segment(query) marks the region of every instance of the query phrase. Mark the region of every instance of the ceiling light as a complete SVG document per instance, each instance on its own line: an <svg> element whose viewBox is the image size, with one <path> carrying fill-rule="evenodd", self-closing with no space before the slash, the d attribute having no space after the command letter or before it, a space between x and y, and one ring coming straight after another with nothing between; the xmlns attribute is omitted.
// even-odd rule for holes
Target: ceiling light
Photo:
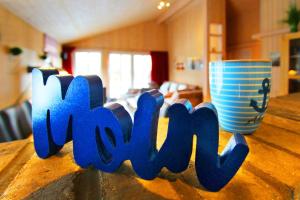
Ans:
<svg viewBox="0 0 300 200"><path fill-rule="evenodd" d="M169 4L171 3L165 0L161 0L158 5L157 7L159 10L163 10L162 9L170 7L171 4Z"/></svg>

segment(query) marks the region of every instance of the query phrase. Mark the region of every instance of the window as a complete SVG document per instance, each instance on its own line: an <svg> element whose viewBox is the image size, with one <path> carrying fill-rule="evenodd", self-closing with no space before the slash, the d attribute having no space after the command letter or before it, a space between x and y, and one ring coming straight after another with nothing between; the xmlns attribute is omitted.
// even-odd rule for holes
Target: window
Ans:
<svg viewBox="0 0 300 200"><path fill-rule="evenodd" d="M117 53L110 53L109 58L109 66L110 98L119 98L127 92L131 87L136 89L149 87L149 84L151 81L150 75L151 71L151 59L150 55L144 54L139 54Z"/></svg>
<svg viewBox="0 0 300 200"><path fill-rule="evenodd" d="M109 79L110 85L109 83L110 92L109 94L111 98L119 98L121 95L126 93L131 86L132 85L131 80L131 64L132 66L131 59L131 55L129 54L110 54L109 57Z"/></svg>
<svg viewBox="0 0 300 200"><path fill-rule="evenodd" d="M74 75L96 75L101 76L101 52L93 52L77 51L79 52L75 52L75 64Z"/></svg>
<svg viewBox="0 0 300 200"><path fill-rule="evenodd" d="M152 66L151 57L150 55L134 55L133 60L134 60L133 67L133 88L138 88L136 89L143 88L148 88L151 81L151 70Z"/></svg>

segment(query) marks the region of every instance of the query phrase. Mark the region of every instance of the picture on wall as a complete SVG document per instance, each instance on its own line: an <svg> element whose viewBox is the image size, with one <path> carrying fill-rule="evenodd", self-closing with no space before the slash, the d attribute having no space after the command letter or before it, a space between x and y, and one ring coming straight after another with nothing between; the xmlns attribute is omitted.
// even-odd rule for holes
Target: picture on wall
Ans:
<svg viewBox="0 0 300 200"><path fill-rule="evenodd" d="M176 67L176 70L184 70L185 69L185 65L184 62L177 62L175 63Z"/></svg>
<svg viewBox="0 0 300 200"><path fill-rule="evenodd" d="M203 67L203 61L199 58L193 57L189 57L191 58L187 58L186 65L186 69L191 70L201 70Z"/></svg>
<svg viewBox="0 0 300 200"><path fill-rule="evenodd" d="M280 65L280 52L270 52L270 59L272 63L272 67L279 67Z"/></svg>

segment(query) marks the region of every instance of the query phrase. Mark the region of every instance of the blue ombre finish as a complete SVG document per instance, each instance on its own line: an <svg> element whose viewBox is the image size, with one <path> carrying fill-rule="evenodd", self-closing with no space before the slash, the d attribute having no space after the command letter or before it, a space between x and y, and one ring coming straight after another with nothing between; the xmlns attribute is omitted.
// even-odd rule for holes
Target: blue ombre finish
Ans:
<svg viewBox="0 0 300 200"><path fill-rule="evenodd" d="M74 159L78 165L84 168L92 167L107 172L115 172L125 160L130 160L134 171L142 178L149 180L155 178L164 166L175 174L188 169L193 147L193 136L197 136L195 160L195 168L198 179L202 185L210 191L217 191L224 187L234 176L247 156L249 149L243 136L239 134L234 134L220 155L218 154L219 138L219 126L217 112L214 106L209 103L203 103L194 108L188 100L179 100L168 108L169 120L167 136L160 149L156 148L158 118L160 109L164 101L163 95L157 90L151 90L142 94L138 99L137 108L133 121L128 113L121 104L113 103L108 106L103 106L102 81L98 76L85 76L57 75L58 71L51 69L34 69L32 73L33 79L32 88L33 98L32 103L33 130L34 144L37 155L42 158L46 158L59 152L64 144L72 140Z"/></svg>
<svg viewBox="0 0 300 200"><path fill-rule="evenodd" d="M268 61L242 60L236 61L219 61L210 63L210 90L213 104L217 108L220 125L224 130L235 133L249 134L254 132L258 127L263 117L268 104L271 85L271 63Z"/></svg>

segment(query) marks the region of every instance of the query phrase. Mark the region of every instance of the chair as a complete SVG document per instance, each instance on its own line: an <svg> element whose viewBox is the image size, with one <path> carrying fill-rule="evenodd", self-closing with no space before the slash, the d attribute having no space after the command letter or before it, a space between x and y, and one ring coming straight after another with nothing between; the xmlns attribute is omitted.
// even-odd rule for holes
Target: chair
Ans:
<svg viewBox="0 0 300 200"><path fill-rule="evenodd" d="M20 105L15 106L7 108L1 111L0 112L0 142L5 142L15 140L24 139L28 137L32 132L32 128L31 121L32 123L31 110L31 105L27 100Z"/></svg>
<svg viewBox="0 0 300 200"><path fill-rule="evenodd" d="M5 112L1 111L0 112L0 142L4 142L11 141L16 139L11 133L13 132L11 127L10 125L9 118Z"/></svg>
<svg viewBox="0 0 300 200"><path fill-rule="evenodd" d="M18 121L23 137L27 138L32 132L32 107L30 102L28 101L24 101L19 107L18 117Z"/></svg>
<svg viewBox="0 0 300 200"><path fill-rule="evenodd" d="M6 109L2 111L4 116L7 116L8 120L6 125L11 132L11 137L15 139L15 140L22 139L23 139L21 131L19 126L18 119L19 107L17 106L15 107L11 107Z"/></svg>

